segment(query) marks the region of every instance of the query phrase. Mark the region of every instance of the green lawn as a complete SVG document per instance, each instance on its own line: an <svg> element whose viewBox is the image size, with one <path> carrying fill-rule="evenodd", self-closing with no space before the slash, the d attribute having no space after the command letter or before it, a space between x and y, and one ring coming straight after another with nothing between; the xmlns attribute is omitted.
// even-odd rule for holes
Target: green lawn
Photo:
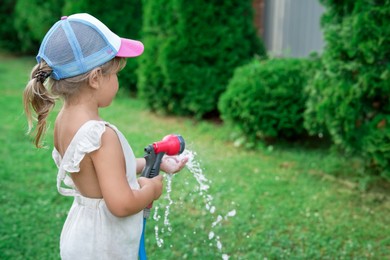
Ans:
<svg viewBox="0 0 390 260"><path fill-rule="evenodd" d="M282 148L277 146L251 151L236 147L228 141L229 129L225 126L183 118L166 117L148 113L142 101L121 96L116 99L111 107L101 110L104 119L118 126L128 139L137 156L142 156L144 147L170 133L179 133L185 138L188 149L197 153L196 159L200 164L203 173L209 181L210 188L201 195L198 184L190 171L186 170L173 177L169 219L171 231L164 224L164 212L169 203L166 192L154 206L159 208L160 221L149 218L147 228L147 248L149 259L221 259L224 254L233 259L390 259L390 205L388 192L364 192L350 179L346 181L331 176L345 176L359 170L359 163L333 154L324 149ZM2 121L0 138L1 152L0 185L0 259L59 259L59 235L72 199L60 196L56 189L56 169L51 157L52 137L50 128L46 139L48 148L37 150L25 134L26 124L22 109L22 91L34 61L32 57L16 58L2 55L0 59L0 117ZM155 226L159 229L157 237L164 240L160 248L156 242ZM206 203L215 207L215 211L206 209ZM224 217L235 210L235 216Z"/></svg>

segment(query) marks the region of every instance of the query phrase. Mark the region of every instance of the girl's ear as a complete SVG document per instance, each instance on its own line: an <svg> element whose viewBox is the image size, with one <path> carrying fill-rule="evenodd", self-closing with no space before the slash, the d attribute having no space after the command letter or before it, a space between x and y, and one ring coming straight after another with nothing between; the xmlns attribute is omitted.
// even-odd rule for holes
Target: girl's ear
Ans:
<svg viewBox="0 0 390 260"><path fill-rule="evenodd" d="M89 85L94 89L98 89L100 87L100 83L102 76L101 70L102 69L98 68L92 71L89 76Z"/></svg>

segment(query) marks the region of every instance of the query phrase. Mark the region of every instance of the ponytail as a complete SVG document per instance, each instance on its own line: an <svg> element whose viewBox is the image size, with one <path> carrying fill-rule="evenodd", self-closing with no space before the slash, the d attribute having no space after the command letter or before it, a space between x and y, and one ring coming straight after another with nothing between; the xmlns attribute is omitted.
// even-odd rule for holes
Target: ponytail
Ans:
<svg viewBox="0 0 390 260"><path fill-rule="evenodd" d="M36 147L41 148L41 141L46 132L46 128L47 118L50 112L53 108L55 104L56 97L51 94L48 89L44 86L52 79L46 80L50 74L52 70L46 63L47 62L42 61L33 68L31 72L30 79L24 91L23 100L24 106L24 110L27 118L28 124L28 133L30 133L33 127L33 121L37 120L35 139L35 143ZM37 114L35 119L33 113Z"/></svg>

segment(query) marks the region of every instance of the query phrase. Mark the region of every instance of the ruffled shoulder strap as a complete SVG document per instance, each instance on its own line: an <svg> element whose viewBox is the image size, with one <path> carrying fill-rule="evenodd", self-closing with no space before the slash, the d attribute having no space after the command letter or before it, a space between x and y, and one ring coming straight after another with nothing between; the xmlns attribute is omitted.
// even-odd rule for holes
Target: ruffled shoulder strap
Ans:
<svg viewBox="0 0 390 260"><path fill-rule="evenodd" d="M103 121L99 121L91 120L82 125L73 138L66 151L62 159L58 153L54 148L53 153L53 158L56 163L58 167L57 182L57 188L59 192L63 195L68 196L74 196L78 194L75 186L71 178L66 173L74 173L80 171L80 163L86 154L90 153L100 148L101 144L101 136L105 131L107 123ZM69 187L69 188L62 187L62 182Z"/></svg>

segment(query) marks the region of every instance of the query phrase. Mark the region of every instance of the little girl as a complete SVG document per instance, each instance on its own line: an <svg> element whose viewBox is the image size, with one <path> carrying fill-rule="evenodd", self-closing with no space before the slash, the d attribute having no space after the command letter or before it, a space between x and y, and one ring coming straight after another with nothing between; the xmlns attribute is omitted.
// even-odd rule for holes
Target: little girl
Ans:
<svg viewBox="0 0 390 260"><path fill-rule="evenodd" d="M38 63L31 72L31 78L24 91L24 106L29 125L29 132L32 128L33 111L37 116L35 143L37 147L41 147L41 141L45 133L47 117L58 97L63 98L63 105L55 121L53 158L58 168L57 185L59 193L66 196L74 196L74 201L62 230L60 241L60 253L62 259L137 259L140 239L143 225L142 210L161 196L163 187L161 175L151 179L141 177L137 179L136 174L141 172L146 163L143 158L136 159L131 148L122 133L113 125L101 119L99 115L99 108L109 106L118 91L117 73L125 66L125 58L140 56L144 49L142 42L121 38L112 32L102 23L91 15L84 13L63 17L48 31L41 44L37 58ZM187 160L170 160L162 161L161 170L171 173L181 171Z"/></svg>

